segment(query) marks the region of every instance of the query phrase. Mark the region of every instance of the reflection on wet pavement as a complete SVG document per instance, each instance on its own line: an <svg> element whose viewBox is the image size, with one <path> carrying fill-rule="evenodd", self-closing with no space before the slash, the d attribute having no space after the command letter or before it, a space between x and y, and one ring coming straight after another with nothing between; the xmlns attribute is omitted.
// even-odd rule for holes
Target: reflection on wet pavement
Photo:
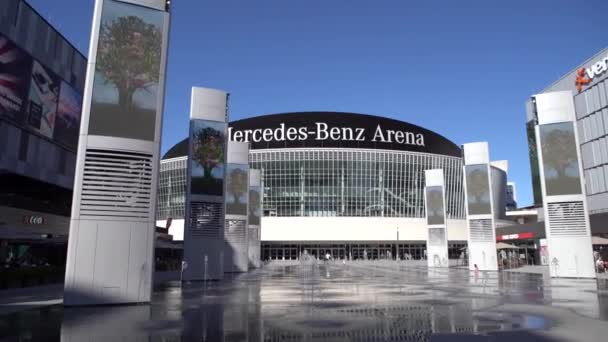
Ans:
<svg viewBox="0 0 608 342"><path fill-rule="evenodd" d="M157 288L151 305L74 308L51 306L0 317L0 339L28 341L32 340L91 341L121 340L130 341L377 341L525 341L597 340L597 336L607 336L608 300L595 281L571 279L546 279L541 275L517 273L472 273L462 269L427 269L423 267L407 267L394 263L367 262L363 263L318 265L270 265L261 270L235 276L220 282L196 283L169 283Z"/></svg>

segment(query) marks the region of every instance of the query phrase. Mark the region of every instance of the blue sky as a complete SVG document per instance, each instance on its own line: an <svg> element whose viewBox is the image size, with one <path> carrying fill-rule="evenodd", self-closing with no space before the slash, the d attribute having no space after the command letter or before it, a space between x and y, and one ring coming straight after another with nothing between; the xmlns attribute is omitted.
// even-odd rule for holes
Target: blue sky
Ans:
<svg viewBox="0 0 608 342"><path fill-rule="evenodd" d="M416 124L437 132L458 143L489 140L492 160L506 159L510 161L509 179L517 183L520 206L531 203L532 196L525 127L525 100L607 45L608 1L602 0L417 1L395 0L266 0L246 1L174 0L162 147L163 152L187 135L190 87L202 86L228 90L231 94L231 120L269 113L305 110L330 110L359 112L391 117ZM83 52L88 50L93 0L27 0Z"/></svg>

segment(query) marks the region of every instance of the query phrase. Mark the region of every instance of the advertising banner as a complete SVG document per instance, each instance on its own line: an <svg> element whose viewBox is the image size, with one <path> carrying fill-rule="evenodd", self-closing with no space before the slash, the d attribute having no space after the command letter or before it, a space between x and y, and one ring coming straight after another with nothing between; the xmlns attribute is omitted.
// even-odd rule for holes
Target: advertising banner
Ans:
<svg viewBox="0 0 608 342"><path fill-rule="evenodd" d="M162 39L165 24L164 12L145 7L112 0L104 0L97 50L95 72L89 123L89 134L94 135L111 136L154 141L157 106L159 102L159 83L161 63Z"/></svg>
<svg viewBox="0 0 608 342"><path fill-rule="evenodd" d="M0 116L5 116L12 120L21 124L24 120L23 115L25 108L26 100L28 93L28 85L30 81L30 74L32 67L32 58L20 49L11 41L6 37L0 34Z"/></svg>
<svg viewBox="0 0 608 342"><path fill-rule="evenodd" d="M80 120L82 108L82 96L67 83L62 80L61 86L54 132L54 140L75 150L77 148L80 124Z"/></svg>
<svg viewBox="0 0 608 342"><path fill-rule="evenodd" d="M485 164L480 164L476 165L467 165L465 166L468 206L468 215L474 215L491 214L490 192L490 188L488 172L488 166Z"/></svg>
<svg viewBox="0 0 608 342"><path fill-rule="evenodd" d="M49 138L53 138L53 134L56 120L60 86L60 79L51 71L35 60L33 63L29 95L27 109L27 122L30 129L40 133Z"/></svg>
<svg viewBox="0 0 608 342"><path fill-rule="evenodd" d="M540 140L543 157L544 176L547 196L581 194L581 187L575 137L573 124L569 122L558 123L542 125L539 126Z"/></svg>

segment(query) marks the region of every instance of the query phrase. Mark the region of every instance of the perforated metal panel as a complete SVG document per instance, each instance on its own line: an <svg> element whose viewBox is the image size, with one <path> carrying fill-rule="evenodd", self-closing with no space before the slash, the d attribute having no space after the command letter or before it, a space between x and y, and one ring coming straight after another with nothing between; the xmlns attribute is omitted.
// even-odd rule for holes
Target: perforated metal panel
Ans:
<svg viewBox="0 0 608 342"><path fill-rule="evenodd" d="M585 214L583 201L575 201L573 202L562 202L548 203L548 219L550 232L551 236L586 236Z"/></svg>
<svg viewBox="0 0 608 342"><path fill-rule="evenodd" d="M219 238L222 226L221 224L223 217L222 213L223 203L206 202L200 202L192 201L190 208L190 220L191 224L190 229L193 236L201 236L213 238Z"/></svg>
<svg viewBox="0 0 608 342"><path fill-rule="evenodd" d="M80 216L99 216L121 218L135 218L148 219L151 204L152 164L152 155L150 154L121 151L97 149L88 149L86 153L81 197Z"/></svg>
<svg viewBox="0 0 608 342"><path fill-rule="evenodd" d="M226 221L225 236L227 241L232 245L236 245L244 247L246 242L246 221L244 220L231 219Z"/></svg>
<svg viewBox="0 0 608 342"><path fill-rule="evenodd" d="M492 221L489 219L476 219L474 220L470 220L470 238L472 242L493 242Z"/></svg>

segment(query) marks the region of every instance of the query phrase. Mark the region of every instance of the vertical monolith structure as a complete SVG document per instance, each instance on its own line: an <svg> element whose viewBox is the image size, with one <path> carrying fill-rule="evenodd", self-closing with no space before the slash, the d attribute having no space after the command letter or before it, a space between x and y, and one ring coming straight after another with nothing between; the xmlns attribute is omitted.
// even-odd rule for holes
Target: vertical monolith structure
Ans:
<svg viewBox="0 0 608 342"><path fill-rule="evenodd" d="M169 0L96 0L94 10L78 148L66 266L64 304L69 306L80 305L136 303L150 301L154 266L155 221L156 199L169 25Z"/></svg>
<svg viewBox="0 0 608 342"><path fill-rule="evenodd" d="M582 178L581 156L573 96L569 90L536 95L532 97L532 109L536 124L535 128L541 184L544 215L551 277L565 277L592 278L596 277L586 196L586 191Z"/></svg>
<svg viewBox="0 0 608 342"><path fill-rule="evenodd" d="M188 156L186 207L184 230L184 254L185 268L183 272L183 280L218 280L223 278L224 270L224 207L226 183L225 179L227 148L228 93L220 90L192 87Z"/></svg>
<svg viewBox="0 0 608 342"><path fill-rule="evenodd" d="M248 254L247 227L249 199L249 167L248 162L249 144L244 142L240 142L228 141L228 153L226 171L226 187L225 208L226 212L225 219L225 231L224 272L229 273L248 272Z"/></svg>
<svg viewBox="0 0 608 342"><path fill-rule="evenodd" d="M249 195L248 218L248 235L247 233L249 266L251 268L259 268L261 265L261 260L260 256L261 244L260 240L261 234L261 221L263 209L262 196L261 171L256 169L251 169L249 172Z"/></svg>
<svg viewBox="0 0 608 342"><path fill-rule="evenodd" d="M435 169L433 170L425 170L425 208L428 233L427 238L427 257L428 267L448 267L448 250L447 227L445 199L444 180L443 169Z"/></svg>
<svg viewBox="0 0 608 342"><path fill-rule="evenodd" d="M496 252L494 205L493 201L489 149L487 142L478 142L463 144L464 162L464 180L468 235L469 270L498 270Z"/></svg>

